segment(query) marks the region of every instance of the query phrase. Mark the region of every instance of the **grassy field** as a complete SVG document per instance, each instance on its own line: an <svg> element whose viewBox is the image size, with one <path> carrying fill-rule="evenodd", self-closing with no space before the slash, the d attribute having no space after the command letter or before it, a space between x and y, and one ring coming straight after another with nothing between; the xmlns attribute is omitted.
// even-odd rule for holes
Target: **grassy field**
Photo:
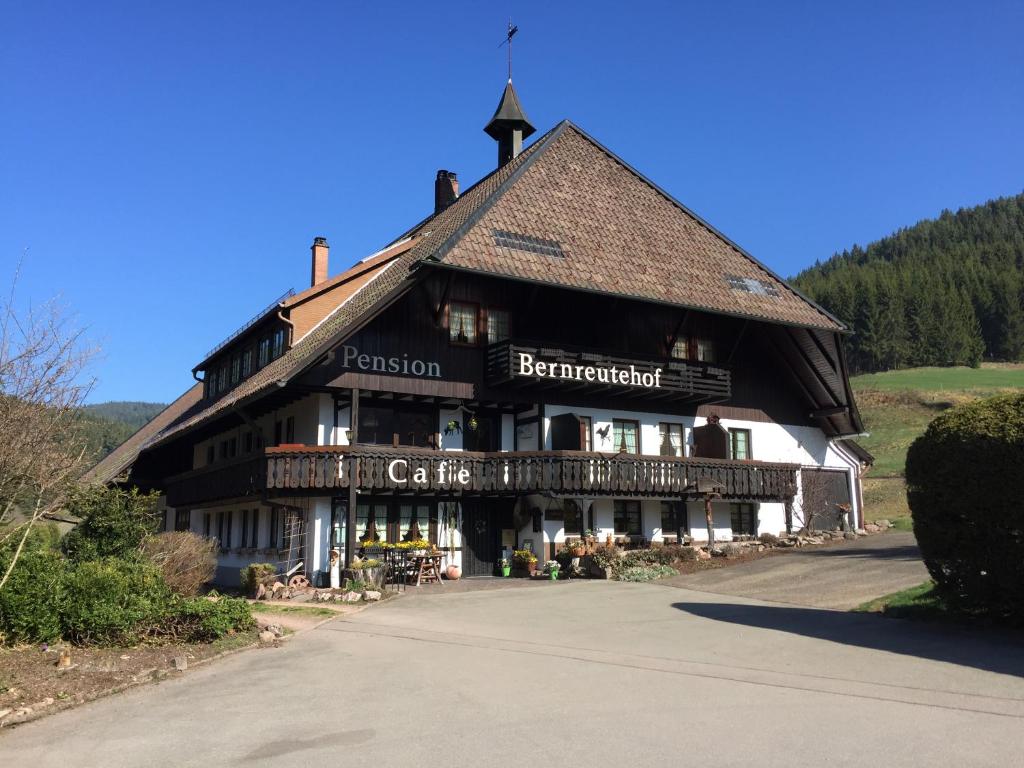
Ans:
<svg viewBox="0 0 1024 768"><path fill-rule="evenodd" d="M903 474L907 449L914 439L923 433L929 422L945 409L961 403L1007 391L1024 389L1024 364L984 364L979 370L964 367L942 368L919 368L856 376L851 380L869 437L857 438L859 442L876 457L876 463L863 483L868 519L886 518L903 525L910 513L906 506Z"/></svg>

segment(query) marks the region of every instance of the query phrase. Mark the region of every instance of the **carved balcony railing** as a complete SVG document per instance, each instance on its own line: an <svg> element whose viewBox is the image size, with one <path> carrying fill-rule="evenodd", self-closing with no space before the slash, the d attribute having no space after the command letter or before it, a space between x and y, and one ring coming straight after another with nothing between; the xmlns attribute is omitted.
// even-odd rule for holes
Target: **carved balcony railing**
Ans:
<svg viewBox="0 0 1024 768"><path fill-rule="evenodd" d="M356 487L363 492L404 492L497 495L536 493L593 496L628 495L636 496L687 497L712 487L725 499L787 501L795 494L797 465L764 462L556 451L501 453L448 452L424 449L359 445L351 447L312 447L305 449L267 449L266 454L266 492L349 488L355 476Z"/></svg>
<svg viewBox="0 0 1024 768"><path fill-rule="evenodd" d="M265 475L268 463L263 453L216 464L173 476L166 481L164 489L170 507L197 506L207 502L218 501L236 497L245 497L262 493L266 486Z"/></svg>
<svg viewBox="0 0 1024 768"><path fill-rule="evenodd" d="M603 391L648 398L671 398L697 402L723 402L731 397L731 374L728 369L706 363L678 360L657 360L612 356L592 351L560 349L522 342L504 341L489 345L485 355L485 378L488 384L494 386L505 384L543 386L598 392Z"/></svg>

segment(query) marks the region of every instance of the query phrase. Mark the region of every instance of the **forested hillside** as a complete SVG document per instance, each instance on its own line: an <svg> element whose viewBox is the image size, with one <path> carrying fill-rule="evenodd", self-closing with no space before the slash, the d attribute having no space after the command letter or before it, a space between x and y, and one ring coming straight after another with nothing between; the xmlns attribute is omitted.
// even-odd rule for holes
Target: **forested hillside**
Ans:
<svg viewBox="0 0 1024 768"><path fill-rule="evenodd" d="M93 464L103 458L166 407L164 404L139 402L109 402L84 406L82 424L87 446L87 452Z"/></svg>
<svg viewBox="0 0 1024 768"><path fill-rule="evenodd" d="M1024 357L1024 193L953 213L945 210L936 220L926 220L865 247L856 246L799 274L793 281L797 287L854 329L848 348L850 367L855 373L921 366L976 365L982 360L1018 361Z"/></svg>

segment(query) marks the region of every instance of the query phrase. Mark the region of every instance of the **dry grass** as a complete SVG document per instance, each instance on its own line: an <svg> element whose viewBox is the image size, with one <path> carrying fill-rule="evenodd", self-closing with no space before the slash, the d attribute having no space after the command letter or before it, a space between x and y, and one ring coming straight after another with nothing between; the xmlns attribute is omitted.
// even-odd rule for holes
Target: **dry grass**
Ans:
<svg viewBox="0 0 1024 768"><path fill-rule="evenodd" d="M196 596L200 589L213 578L216 566L215 541L191 532L182 531L160 533L147 539L143 544L144 554L161 569L166 582L173 592L182 596Z"/></svg>

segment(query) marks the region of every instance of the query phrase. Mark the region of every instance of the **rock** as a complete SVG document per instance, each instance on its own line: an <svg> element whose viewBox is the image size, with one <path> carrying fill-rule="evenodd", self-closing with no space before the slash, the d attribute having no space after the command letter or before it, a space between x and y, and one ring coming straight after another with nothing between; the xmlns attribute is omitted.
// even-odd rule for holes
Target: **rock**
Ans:
<svg viewBox="0 0 1024 768"><path fill-rule="evenodd" d="M185 671L187 668L187 658L183 655L178 655L173 657L173 665L176 670L181 671Z"/></svg>
<svg viewBox="0 0 1024 768"><path fill-rule="evenodd" d="M368 590L363 593L363 598L368 602L373 602L381 600L382 596L381 592L372 590Z"/></svg>
<svg viewBox="0 0 1024 768"><path fill-rule="evenodd" d="M267 593L266 586L262 583L260 583L257 588L255 596L255 600L262 600L266 599Z"/></svg>
<svg viewBox="0 0 1024 768"><path fill-rule="evenodd" d="M882 529L878 525L871 523L869 523L864 526L865 533L873 534L880 533Z"/></svg>
<svg viewBox="0 0 1024 768"><path fill-rule="evenodd" d="M49 706L53 704L55 700L51 697L47 697L36 705L37 706L42 707Z"/></svg>
<svg viewBox="0 0 1024 768"><path fill-rule="evenodd" d="M713 557L707 549L697 548L697 560L704 561L709 560Z"/></svg>
<svg viewBox="0 0 1024 768"><path fill-rule="evenodd" d="M843 535L845 540L854 540L858 538L856 532L848 531Z"/></svg>
<svg viewBox="0 0 1024 768"><path fill-rule="evenodd" d="M9 708L4 708L6 709L0 709L0 720L1 720L13 711L13 710Z"/></svg>
<svg viewBox="0 0 1024 768"><path fill-rule="evenodd" d="M275 596L282 592L286 591L286 585L279 581L275 581L271 588L271 591Z"/></svg>
<svg viewBox="0 0 1024 768"><path fill-rule="evenodd" d="M865 529L863 528L860 528L856 529L855 534L860 537L863 537L868 535Z"/></svg>
<svg viewBox="0 0 1024 768"><path fill-rule="evenodd" d="M790 548L796 546L796 541L792 539L780 539L777 546L784 548Z"/></svg>
<svg viewBox="0 0 1024 768"><path fill-rule="evenodd" d="M71 667L71 654L69 649L66 648L61 650L56 665L59 669L65 669Z"/></svg>
<svg viewBox="0 0 1024 768"><path fill-rule="evenodd" d="M891 521L887 519L875 520L875 525L879 527L883 531L887 530L892 527Z"/></svg>
<svg viewBox="0 0 1024 768"><path fill-rule="evenodd" d="M258 638L261 645L270 645L275 642L277 638L274 633L267 630L260 631Z"/></svg>
<svg viewBox="0 0 1024 768"><path fill-rule="evenodd" d="M363 596L359 593L354 591L350 591L342 594L342 602L349 603L353 603L360 602Z"/></svg>
<svg viewBox="0 0 1024 768"><path fill-rule="evenodd" d="M276 624L268 624L264 629L264 631L267 631L273 634L276 638L280 638L284 636L284 632L281 626Z"/></svg>

